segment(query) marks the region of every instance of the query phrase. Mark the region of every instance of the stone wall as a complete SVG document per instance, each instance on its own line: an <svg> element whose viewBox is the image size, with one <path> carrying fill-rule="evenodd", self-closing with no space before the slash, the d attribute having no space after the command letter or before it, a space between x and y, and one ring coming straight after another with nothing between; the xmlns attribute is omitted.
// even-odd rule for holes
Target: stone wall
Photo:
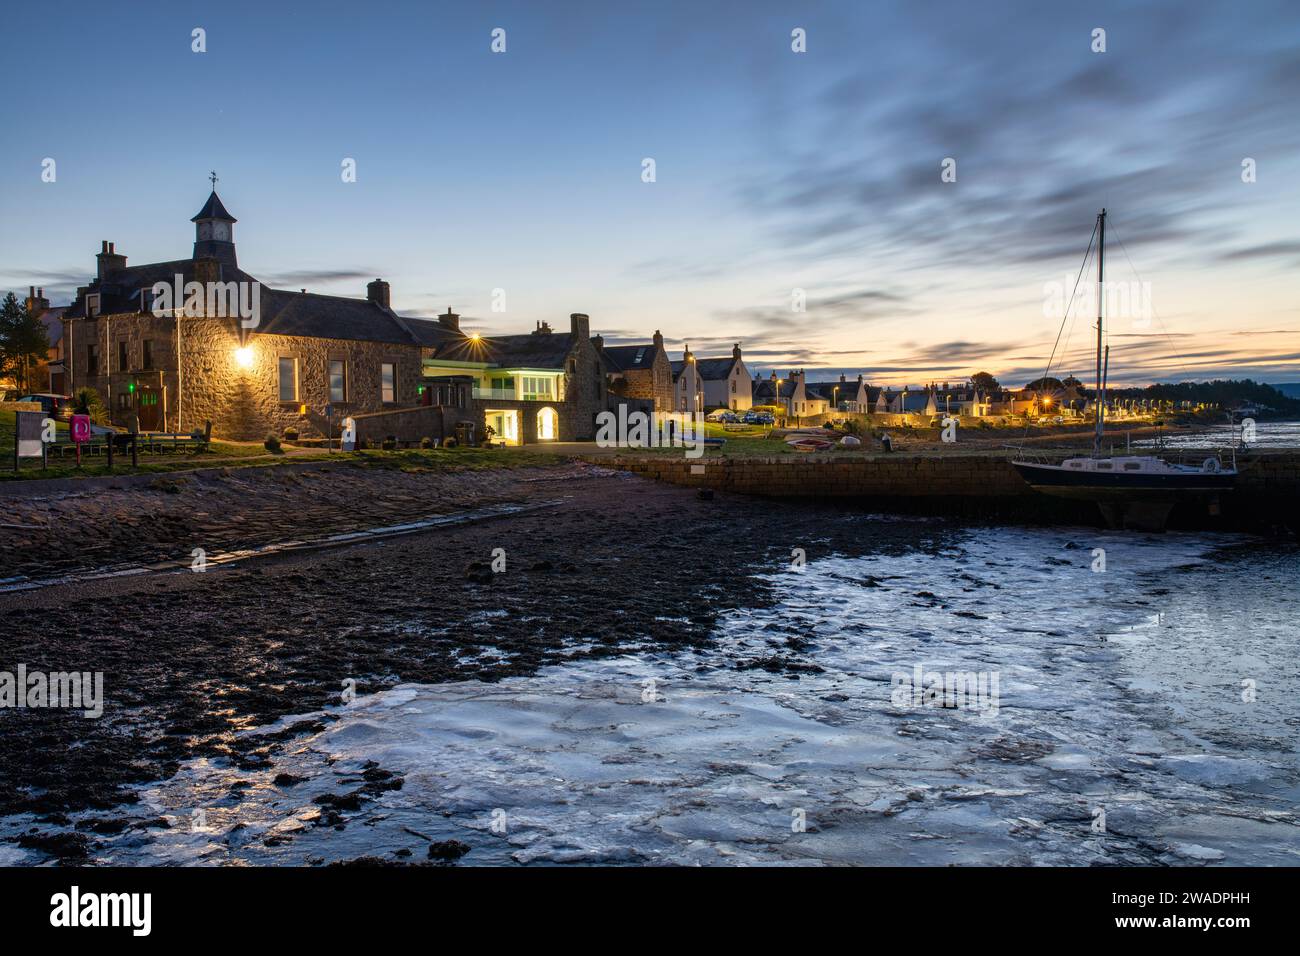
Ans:
<svg viewBox="0 0 1300 956"><path fill-rule="evenodd" d="M826 456L685 459L684 455L624 456L612 460L592 457L593 462L680 485L761 496L850 500L887 511L1091 525L1099 524L1099 513L1093 503L1056 498L1035 492L1021 478L1007 458L956 454L929 456L899 454L868 457L853 452ZM1174 511L1173 525L1179 527L1235 528L1260 532L1284 526L1300 533L1300 452L1258 452L1238 459L1240 474L1236 490L1221 497L1216 510L1208 508L1205 501L1184 502Z"/></svg>
<svg viewBox="0 0 1300 956"><path fill-rule="evenodd" d="M160 382L165 391L165 419L159 429L190 431L211 420L215 437L254 441L293 427L304 437L323 437L323 409L329 401L327 361L337 358L345 361L346 399L334 407L335 423L345 416L420 404L421 350L417 345L284 336L251 332L246 339L252 360L246 368L235 359L240 340L238 324L231 320L181 317L181 372L178 427L175 320L146 314L102 315L97 321L71 320L73 390L87 384L98 391L117 425L129 425L129 412L119 409L117 398L136 374ZM281 356L297 359L298 386L296 401L279 401L278 361ZM381 400L380 367L385 361L395 364L395 403L387 404ZM97 376L85 375L85 346L93 333L101 351ZM128 373L118 372L118 340L128 343ZM142 370L142 340L152 342L153 371Z"/></svg>
<svg viewBox="0 0 1300 956"><path fill-rule="evenodd" d="M456 435L456 423L461 420L475 422L473 409L442 406L420 406L412 408L394 409L377 412L353 415L358 446L362 448L367 441L378 443L389 437L404 442L417 442L425 438L444 440ZM477 426L477 437L481 437L481 424Z"/></svg>
<svg viewBox="0 0 1300 956"><path fill-rule="evenodd" d="M670 360L662 349L658 349L651 367L646 369L637 368L628 370L622 373L623 380L619 394L630 399L650 400L654 402L654 410L662 412L672 411L674 407L673 400L674 390Z"/></svg>

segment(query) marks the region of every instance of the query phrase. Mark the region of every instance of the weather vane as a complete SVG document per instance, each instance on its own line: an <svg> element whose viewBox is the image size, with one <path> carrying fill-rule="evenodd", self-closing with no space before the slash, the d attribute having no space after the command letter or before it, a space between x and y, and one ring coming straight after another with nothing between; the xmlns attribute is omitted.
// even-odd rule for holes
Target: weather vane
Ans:
<svg viewBox="0 0 1300 956"><path fill-rule="evenodd" d="M210 178L212 185L213 191L215 191L215 186L218 179L216 172L211 170L209 179Z"/></svg>

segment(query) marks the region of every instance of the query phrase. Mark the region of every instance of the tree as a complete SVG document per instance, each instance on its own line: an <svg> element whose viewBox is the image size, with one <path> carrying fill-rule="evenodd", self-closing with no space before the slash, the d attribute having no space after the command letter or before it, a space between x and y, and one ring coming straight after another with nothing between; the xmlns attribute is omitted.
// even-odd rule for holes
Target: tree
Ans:
<svg viewBox="0 0 1300 956"><path fill-rule="evenodd" d="M991 374L982 370L971 377L971 381L974 386L982 392L987 393L999 391L1001 387L997 379Z"/></svg>
<svg viewBox="0 0 1300 956"><path fill-rule="evenodd" d="M46 326L22 304L18 300L13 292L9 292L0 304L0 374L13 374L19 391L31 390L31 374L35 367L48 356L50 345Z"/></svg>

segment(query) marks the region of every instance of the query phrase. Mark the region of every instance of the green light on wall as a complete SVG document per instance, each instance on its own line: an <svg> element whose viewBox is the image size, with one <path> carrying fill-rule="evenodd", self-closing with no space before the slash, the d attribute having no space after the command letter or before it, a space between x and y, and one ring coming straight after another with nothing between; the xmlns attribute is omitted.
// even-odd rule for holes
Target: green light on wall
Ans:
<svg viewBox="0 0 1300 956"><path fill-rule="evenodd" d="M128 384L128 392L133 394L136 390L136 383L132 382Z"/></svg>

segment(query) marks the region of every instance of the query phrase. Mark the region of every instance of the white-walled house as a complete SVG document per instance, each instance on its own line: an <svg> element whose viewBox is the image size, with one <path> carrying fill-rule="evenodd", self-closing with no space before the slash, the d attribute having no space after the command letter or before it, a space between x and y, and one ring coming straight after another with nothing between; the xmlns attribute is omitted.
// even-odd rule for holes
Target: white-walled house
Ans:
<svg viewBox="0 0 1300 956"><path fill-rule="evenodd" d="M735 411L745 411L753 406L752 382L743 360L740 346L738 342L733 348L731 358L704 358L696 361L696 368L703 385L704 405L707 409L726 408Z"/></svg>
<svg viewBox="0 0 1300 956"><path fill-rule="evenodd" d="M674 410L678 412L703 412L705 408L703 381L699 374L696 361L687 344L684 348L683 360L671 364L673 376L674 402Z"/></svg>
<svg viewBox="0 0 1300 956"><path fill-rule="evenodd" d="M868 388L861 373L855 380L848 380L845 374L841 374L838 381L809 384L805 386L806 394L826 400L826 412L836 412L842 410L848 412L869 412L871 408L868 396Z"/></svg>
<svg viewBox="0 0 1300 956"><path fill-rule="evenodd" d="M764 405L775 405L783 408L787 416L798 419L825 415L828 410L828 401L810 390L806 387L804 370L790 372L787 378L778 378L773 370L769 379L756 381L754 391L755 404Z"/></svg>

